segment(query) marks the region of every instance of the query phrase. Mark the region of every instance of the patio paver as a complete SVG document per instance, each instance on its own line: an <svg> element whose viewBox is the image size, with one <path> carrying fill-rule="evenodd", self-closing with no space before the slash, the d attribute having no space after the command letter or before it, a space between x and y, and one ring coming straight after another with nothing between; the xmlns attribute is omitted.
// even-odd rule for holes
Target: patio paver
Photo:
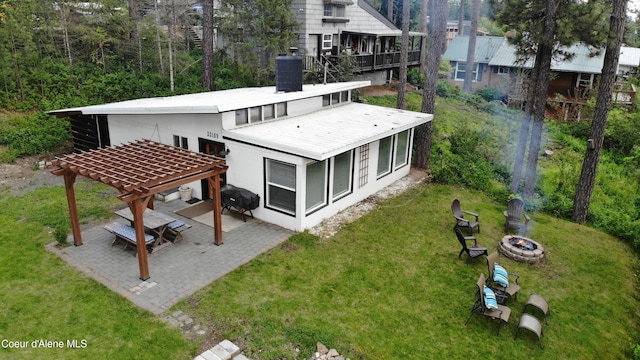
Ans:
<svg viewBox="0 0 640 360"><path fill-rule="evenodd" d="M191 228L183 232L183 240L149 255L150 278L144 282L139 277L139 268L134 249L123 250L122 246L118 245L111 246L113 235L103 228L102 224L82 230L84 246L71 246L60 250L55 248L55 242L47 247L57 254L71 265L129 299L138 306L157 314L164 312L181 299L190 295L212 282L251 260L260 254L276 246L295 233L294 232L256 219L247 218L247 222L222 234L224 242L221 246L214 245L214 229L173 212L190 205L182 200L175 200L168 202L155 202L155 209L191 224ZM119 221L124 224L125 220L115 216L109 222ZM229 215L225 212L222 222L229 216L241 216L237 215Z"/></svg>

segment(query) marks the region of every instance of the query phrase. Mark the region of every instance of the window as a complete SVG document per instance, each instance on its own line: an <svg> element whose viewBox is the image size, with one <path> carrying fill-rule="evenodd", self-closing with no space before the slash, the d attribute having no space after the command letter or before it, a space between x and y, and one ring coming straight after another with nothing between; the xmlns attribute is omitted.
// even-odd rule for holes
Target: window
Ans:
<svg viewBox="0 0 640 360"><path fill-rule="evenodd" d="M455 73L454 75L454 79L459 80L464 80L466 71L466 62L458 62L454 71ZM477 81L478 63L474 63L473 70L473 74L472 81Z"/></svg>
<svg viewBox="0 0 640 360"><path fill-rule="evenodd" d="M331 100L332 104L338 104L340 101L340 93L334 93L332 94L331 95Z"/></svg>
<svg viewBox="0 0 640 360"><path fill-rule="evenodd" d="M332 195L334 200L343 196L351 192L352 184L352 165L353 151L349 151L338 155L334 158L333 171L333 188Z"/></svg>
<svg viewBox="0 0 640 360"><path fill-rule="evenodd" d="M277 103L276 106L277 113L276 114L277 117L282 117L287 115L287 103L283 102L284 103Z"/></svg>
<svg viewBox="0 0 640 360"><path fill-rule="evenodd" d="M392 141L392 137L390 136L380 140L379 143L378 161L377 168L377 172L378 178L387 174L391 171L391 159Z"/></svg>
<svg viewBox="0 0 640 360"><path fill-rule="evenodd" d="M264 120L272 119L275 118L274 107L274 106L272 103L271 105L267 105L263 107Z"/></svg>
<svg viewBox="0 0 640 360"><path fill-rule="evenodd" d="M180 147L184 149L188 149L189 148L188 143L188 138L179 136L177 135L173 135L173 145L176 147Z"/></svg>
<svg viewBox="0 0 640 360"><path fill-rule="evenodd" d="M279 210L288 214L295 215L296 203L296 169L295 165L274 160L266 159L266 174L267 198L266 200L267 206Z"/></svg>
<svg viewBox="0 0 640 360"><path fill-rule="evenodd" d="M329 4L325 4L324 7L324 15L325 17L329 17L333 16L333 6Z"/></svg>
<svg viewBox="0 0 640 360"><path fill-rule="evenodd" d="M593 88L593 81L594 77L593 74L588 74L580 73L577 78L576 87L581 88L585 88L589 89Z"/></svg>
<svg viewBox="0 0 640 360"><path fill-rule="evenodd" d="M499 66L497 69L497 74L509 74L510 72L510 68L505 66Z"/></svg>
<svg viewBox="0 0 640 360"><path fill-rule="evenodd" d="M327 204L326 196L327 190L326 179L327 181L327 161L316 162L306 166L306 198L305 196L306 212L309 213Z"/></svg>
<svg viewBox="0 0 640 360"><path fill-rule="evenodd" d="M341 94L341 102L348 102L349 100L349 92L347 91L342 91Z"/></svg>
<svg viewBox="0 0 640 360"><path fill-rule="evenodd" d="M329 94L324 94L322 100L322 106L325 107L330 105L331 103L331 95Z"/></svg>
<svg viewBox="0 0 640 360"><path fill-rule="evenodd" d="M407 130L402 132L397 135L396 149L395 160L395 168L397 169L407 164L408 162L409 135L409 130Z"/></svg>
<svg viewBox="0 0 640 360"><path fill-rule="evenodd" d="M341 17L341 18L345 17L345 6L341 5L335 5L335 16L337 17Z"/></svg>
<svg viewBox="0 0 640 360"><path fill-rule="evenodd" d="M238 109L237 111L236 109L235 121L236 125L240 125L247 124L248 122L248 118L247 109Z"/></svg>
<svg viewBox="0 0 640 360"><path fill-rule="evenodd" d="M331 49L332 47L332 43L333 35L331 34L323 34L322 37L322 49L324 50ZM326 7L328 6L325 6L325 14L326 12ZM327 5L330 7L331 7L331 5ZM328 16L332 16L330 15L325 15Z"/></svg>
<svg viewBox="0 0 640 360"><path fill-rule="evenodd" d="M251 123L258 122L262 121L262 107L258 106L259 107L254 107L250 108L250 119Z"/></svg>

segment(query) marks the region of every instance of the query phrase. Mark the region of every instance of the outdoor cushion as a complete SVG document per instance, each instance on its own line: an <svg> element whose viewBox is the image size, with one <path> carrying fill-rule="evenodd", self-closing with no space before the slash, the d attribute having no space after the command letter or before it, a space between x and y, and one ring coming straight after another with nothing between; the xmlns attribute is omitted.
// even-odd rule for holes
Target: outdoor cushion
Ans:
<svg viewBox="0 0 640 360"><path fill-rule="evenodd" d="M496 262L494 265L494 278L493 280L498 283L503 287L505 287L505 288L509 286L508 275L506 269Z"/></svg>
<svg viewBox="0 0 640 360"><path fill-rule="evenodd" d="M483 290L484 294L484 299L485 305L488 309L493 310L497 310L498 306L496 298L494 291L485 285Z"/></svg>

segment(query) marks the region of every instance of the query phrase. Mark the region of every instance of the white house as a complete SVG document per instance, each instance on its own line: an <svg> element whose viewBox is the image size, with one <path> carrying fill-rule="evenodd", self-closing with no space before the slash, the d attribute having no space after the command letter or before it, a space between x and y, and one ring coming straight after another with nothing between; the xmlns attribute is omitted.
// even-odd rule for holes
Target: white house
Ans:
<svg viewBox="0 0 640 360"><path fill-rule="evenodd" d="M302 91L283 92L277 87L245 88L160 98L149 98L106 104L50 111L51 116L70 117L77 149L81 150L125 143L137 139L144 138L225 157L229 167L225 182L251 191L260 195L260 206L252 212L256 218L296 231L310 228L351 205L358 202L408 174L410 168L414 128L431 120L433 115L352 102L352 91L370 85L368 80L320 85L301 85ZM193 197L209 199L208 186L192 182Z"/></svg>

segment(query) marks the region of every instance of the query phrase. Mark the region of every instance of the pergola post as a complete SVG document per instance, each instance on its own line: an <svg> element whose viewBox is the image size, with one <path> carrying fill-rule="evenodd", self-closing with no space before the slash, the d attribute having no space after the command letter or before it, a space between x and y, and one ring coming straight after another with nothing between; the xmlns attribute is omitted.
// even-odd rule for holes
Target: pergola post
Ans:
<svg viewBox="0 0 640 360"><path fill-rule="evenodd" d="M82 239L75 195L74 186L76 175L75 173L67 172L65 170L64 177L65 187L67 198L72 232L74 239L74 245L79 246L83 244Z"/></svg>
<svg viewBox="0 0 640 360"><path fill-rule="evenodd" d="M213 200L214 234L214 245L223 245L222 230L222 221L221 214L222 212L220 186L220 176L221 175L217 174L212 177L208 178L208 182L212 200Z"/></svg>
<svg viewBox="0 0 640 360"><path fill-rule="evenodd" d="M153 198L154 194L192 182L207 179L212 190L214 205L215 245L222 245L222 229L220 185L220 175L226 172L228 168L224 159L202 153L198 153L148 140L139 140L131 143L100 149L93 151L66 155L53 160L49 171L56 176L64 176L65 186L74 241L74 245L82 245L82 241L74 188L75 179L78 174L114 187L121 192L120 199L128 203L134 218L134 224L140 273L140 279L145 280L150 278L143 219L145 209L154 207Z"/></svg>
<svg viewBox="0 0 640 360"><path fill-rule="evenodd" d="M146 280L150 278L148 260L148 255L146 246L143 219L143 213L145 209L143 203L140 199L137 199L129 204L133 214L137 248L137 256L139 264L140 274L140 280Z"/></svg>

